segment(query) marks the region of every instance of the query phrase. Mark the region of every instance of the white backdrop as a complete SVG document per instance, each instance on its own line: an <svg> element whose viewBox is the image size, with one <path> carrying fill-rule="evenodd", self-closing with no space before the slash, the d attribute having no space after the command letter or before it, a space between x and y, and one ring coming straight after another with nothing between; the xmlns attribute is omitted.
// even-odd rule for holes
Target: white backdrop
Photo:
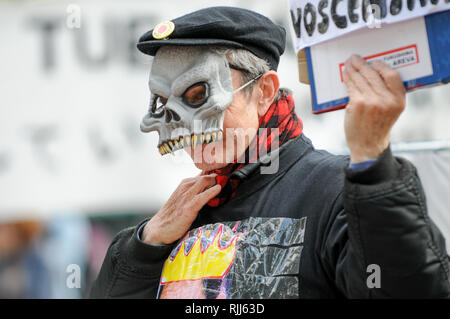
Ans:
<svg viewBox="0 0 450 319"><path fill-rule="evenodd" d="M445 236L447 245L447 250L450 255L450 140L448 141L439 141L427 143L397 144L393 147L395 155L406 158L412 162L417 167L419 176L425 191L428 211L431 218Z"/></svg>

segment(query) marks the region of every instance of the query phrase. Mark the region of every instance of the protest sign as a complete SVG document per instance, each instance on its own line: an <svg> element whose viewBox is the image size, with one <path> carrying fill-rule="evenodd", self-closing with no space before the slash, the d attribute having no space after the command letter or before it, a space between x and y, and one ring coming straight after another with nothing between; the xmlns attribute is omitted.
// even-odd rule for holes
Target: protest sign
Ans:
<svg viewBox="0 0 450 319"><path fill-rule="evenodd" d="M407 0L337 0L319 0L303 1L291 0L290 5L295 47L298 56L300 77L300 81L311 85L311 90L314 114L343 108L348 102L347 92L342 77L342 73L345 60L353 54L359 54L369 62L379 59L398 71L408 90L435 84L447 83L450 79L450 2L446 0L421 1Z"/></svg>

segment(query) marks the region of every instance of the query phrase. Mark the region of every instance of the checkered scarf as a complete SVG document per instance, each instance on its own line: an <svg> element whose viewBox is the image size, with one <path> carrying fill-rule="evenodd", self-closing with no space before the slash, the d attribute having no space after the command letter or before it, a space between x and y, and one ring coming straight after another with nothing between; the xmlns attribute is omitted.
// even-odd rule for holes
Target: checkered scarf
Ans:
<svg viewBox="0 0 450 319"><path fill-rule="evenodd" d="M296 114L294 100L291 93L288 90L280 89L278 98L270 107L264 116L260 119L259 128L260 128L244 154L245 158L242 158L223 168L207 172L207 174L217 173L216 182L222 186L222 189L218 196L210 200L207 205L214 207L220 206L235 196L240 182L238 179L230 178L230 174L244 167L246 164L256 162L260 155L268 154L276 148L272 149L272 141L278 137L278 147L290 139L300 135L302 132L303 124L300 118Z"/></svg>

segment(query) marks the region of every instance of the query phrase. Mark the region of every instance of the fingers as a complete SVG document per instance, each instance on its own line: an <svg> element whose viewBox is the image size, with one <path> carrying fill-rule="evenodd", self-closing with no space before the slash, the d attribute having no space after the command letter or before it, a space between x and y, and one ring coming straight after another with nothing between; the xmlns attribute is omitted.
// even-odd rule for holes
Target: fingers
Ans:
<svg viewBox="0 0 450 319"><path fill-rule="evenodd" d="M350 98L349 105L350 110L353 106L357 107L361 105L387 107L389 109L404 108L405 100L404 96L406 91L402 81L398 72L392 69L387 65L381 61L377 60L373 61L371 66L364 59L357 55L352 55L345 63L345 68L343 74L345 84Z"/></svg>
<svg viewBox="0 0 450 319"><path fill-rule="evenodd" d="M184 179L166 203L149 222L146 226L144 241L151 244L167 244L172 243L181 237L190 227L201 209L209 200L218 195L221 189L221 185L216 185L216 174L212 174L193 177Z"/></svg>
<svg viewBox="0 0 450 319"><path fill-rule="evenodd" d="M372 64L372 68L378 72L382 78L383 78L384 82L391 92L405 92L406 90L404 86L400 76L399 73L391 68L383 62L378 60L374 60Z"/></svg>
<svg viewBox="0 0 450 319"><path fill-rule="evenodd" d="M200 210L204 205L208 203L208 201L217 196L220 192L222 188L219 184L217 184L207 189L203 192L196 195L194 199L194 207L196 210Z"/></svg>
<svg viewBox="0 0 450 319"><path fill-rule="evenodd" d="M188 194L189 192L189 195L193 196L202 192L206 189L215 185L216 183L216 174L213 174L209 175L204 175L196 178L195 181L187 191Z"/></svg>
<svg viewBox="0 0 450 319"><path fill-rule="evenodd" d="M203 175L197 179L195 183L188 192L190 192L190 196L193 196L192 204L195 211L199 211L209 200L213 198L219 194L221 190L221 186L216 183L216 174L209 175Z"/></svg>
<svg viewBox="0 0 450 319"><path fill-rule="evenodd" d="M348 70L345 68L343 72L343 79L347 89L349 96L353 96L357 94L358 93L360 93L357 87L348 73Z"/></svg>
<svg viewBox="0 0 450 319"><path fill-rule="evenodd" d="M387 88L382 78L379 73L368 64L363 58L358 55L354 55L349 59L353 68L362 75L373 90L379 94L382 94Z"/></svg>
<svg viewBox="0 0 450 319"><path fill-rule="evenodd" d="M355 89L360 92L368 92L372 91L371 87L369 83L365 77L359 72L354 67L351 61L351 59L348 59L345 63L344 75L347 80L347 81L351 81L353 85L353 89Z"/></svg>
<svg viewBox="0 0 450 319"><path fill-rule="evenodd" d="M190 177L192 178L187 178L183 179L177 189L178 190L181 192L183 192L190 188L195 183L196 179L196 177Z"/></svg>
<svg viewBox="0 0 450 319"><path fill-rule="evenodd" d="M405 88L398 72L394 70L380 60L376 60L372 61L370 66L360 55L352 55L345 63L345 68L343 73L344 81L350 94L351 91L356 89L361 92L371 92L368 90L373 90L376 94L383 95L388 90L393 93L398 92L404 92Z"/></svg>
<svg viewBox="0 0 450 319"><path fill-rule="evenodd" d="M183 179L172 196L176 197L182 195L188 195L192 197L200 192L206 187L212 186L210 182L214 181L213 186L215 183L215 175L197 175L196 177L192 177Z"/></svg>

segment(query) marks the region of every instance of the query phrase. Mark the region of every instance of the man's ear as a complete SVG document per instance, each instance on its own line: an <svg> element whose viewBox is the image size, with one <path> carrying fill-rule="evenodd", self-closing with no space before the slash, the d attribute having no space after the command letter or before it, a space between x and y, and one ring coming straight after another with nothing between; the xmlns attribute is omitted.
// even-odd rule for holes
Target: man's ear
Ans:
<svg viewBox="0 0 450 319"><path fill-rule="evenodd" d="M258 108L258 116L261 117L266 113L276 97L280 86L279 79L277 72L272 70L265 72L259 80L258 84L261 94L259 95Z"/></svg>

